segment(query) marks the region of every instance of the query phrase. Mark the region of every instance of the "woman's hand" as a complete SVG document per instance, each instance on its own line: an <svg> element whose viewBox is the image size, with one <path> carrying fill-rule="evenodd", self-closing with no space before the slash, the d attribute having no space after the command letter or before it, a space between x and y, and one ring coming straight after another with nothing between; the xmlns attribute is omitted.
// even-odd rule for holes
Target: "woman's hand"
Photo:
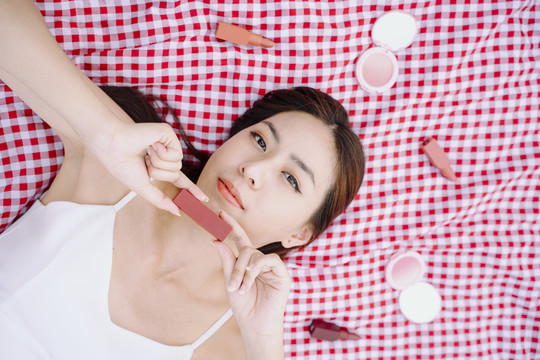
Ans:
<svg viewBox="0 0 540 360"><path fill-rule="evenodd" d="M289 274L283 261L275 254L264 255L254 247L245 232L233 218L222 211L219 216L233 227L230 237L232 237L239 254L237 259L232 250L224 242L214 241L215 246L222 260L230 306L240 327L248 358L255 358L259 359L268 358L275 359L283 357L283 319L291 282Z"/></svg>
<svg viewBox="0 0 540 360"><path fill-rule="evenodd" d="M177 187L186 188L201 201L208 201L207 196L190 180L181 172L183 153L179 140L171 127L166 124L145 123L133 124L122 123L113 134L108 143L96 146L94 151L100 160L114 176L121 180L128 187L156 206L179 216L179 209L173 202L151 183L150 177L157 180L170 182Z"/></svg>

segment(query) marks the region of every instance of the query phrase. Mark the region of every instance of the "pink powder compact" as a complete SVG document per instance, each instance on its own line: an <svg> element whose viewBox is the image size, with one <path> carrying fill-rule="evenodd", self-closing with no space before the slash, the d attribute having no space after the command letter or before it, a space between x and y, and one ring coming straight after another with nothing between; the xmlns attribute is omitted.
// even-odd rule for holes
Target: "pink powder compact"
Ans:
<svg viewBox="0 0 540 360"><path fill-rule="evenodd" d="M411 251L407 252L399 252L393 255L392 256L386 268L386 279L392 288L399 290L403 290L419 282L425 271L425 264L419 253Z"/></svg>
<svg viewBox="0 0 540 360"><path fill-rule="evenodd" d="M383 92L391 88L396 82L399 71L399 67L397 59L393 53L411 45L417 33L417 28L415 18L408 14L400 11L390 11L379 18L375 23L372 30L372 40L376 46L371 48L362 54L358 60L356 67L356 76L362 88L367 91L373 93L378 93Z"/></svg>
<svg viewBox="0 0 540 360"><path fill-rule="evenodd" d="M385 272L386 279L392 288L401 291L399 298L399 306L403 315L411 321L417 323L424 323L431 322L438 314L442 307L442 300L436 289L432 285L420 281L424 274L426 266L420 254L412 251L406 252L399 252L391 256Z"/></svg>

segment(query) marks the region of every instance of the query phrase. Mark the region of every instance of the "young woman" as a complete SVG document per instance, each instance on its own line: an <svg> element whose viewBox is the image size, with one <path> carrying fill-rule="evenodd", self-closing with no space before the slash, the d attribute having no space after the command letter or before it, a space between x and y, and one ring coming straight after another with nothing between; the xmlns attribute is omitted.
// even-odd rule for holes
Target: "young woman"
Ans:
<svg viewBox="0 0 540 360"><path fill-rule="evenodd" d="M230 139L209 158L199 175L194 172L195 185L180 172L182 153L169 128L156 124L133 124L128 114L136 121L158 118L140 94L126 90L110 88L101 91L48 46L42 50L49 55L51 68L73 74L71 87L60 86L47 92L41 78L33 85L31 75L21 72L10 57L0 57L0 76L61 136L66 154L63 165L46 195L0 237L0 354L2 358L109 359L166 359L171 358L282 359L283 316L290 280L280 255L314 240L348 205L358 191L363 175L363 157L360 143L349 127L346 112L337 101L311 88L273 91L260 100L235 123ZM169 202L185 186L233 227L233 233L221 244L187 216L175 216ZM29 12L35 10L26 3L8 2L1 10L15 18L23 9L28 26L21 30L15 23L3 29L25 37L32 26L42 27L33 35L42 34L43 23L27 21ZM60 93L75 97L76 103L61 101ZM152 186L141 180L149 175L155 179ZM145 194L144 198L129 191L129 187ZM147 148L146 167L140 153ZM2 47L12 41L2 36ZM39 79L34 65L27 65Z"/></svg>

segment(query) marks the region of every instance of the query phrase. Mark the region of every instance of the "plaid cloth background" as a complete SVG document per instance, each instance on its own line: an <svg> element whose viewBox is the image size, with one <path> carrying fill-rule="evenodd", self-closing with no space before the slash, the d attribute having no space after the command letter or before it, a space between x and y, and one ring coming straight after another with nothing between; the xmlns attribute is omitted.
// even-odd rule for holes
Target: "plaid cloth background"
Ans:
<svg viewBox="0 0 540 360"><path fill-rule="evenodd" d="M321 1L153 1L77 1L39 1L38 5L55 37L76 65L98 84L129 85L168 100L176 109L195 146L211 153L222 143L231 124L249 105L269 90L302 85L318 88L340 100L350 113L353 128L363 142L368 160L365 181L353 204L313 246L291 255L287 263L294 280L285 320L286 358L311 359L540 359L540 238L539 7L535 1ZM62 146L55 134L0 82L1 231L23 213L47 189L62 160ZM416 17L419 32L412 46L396 53L401 69L396 86L382 95L371 95L360 89L354 73L357 56L372 46L371 30L375 20L389 10L403 10ZM428 265L424 280L437 288L442 297L443 310L433 322L419 325L410 322L398 311L398 294L384 280L384 267L393 253L406 248L420 252ZM241 25L276 42L273 49L234 45L214 38L218 20ZM313 318L331 321L359 334L362 340L327 342L309 338L308 326ZM447 153L459 180L455 184L444 178L423 153L419 144L427 137L434 137Z"/></svg>

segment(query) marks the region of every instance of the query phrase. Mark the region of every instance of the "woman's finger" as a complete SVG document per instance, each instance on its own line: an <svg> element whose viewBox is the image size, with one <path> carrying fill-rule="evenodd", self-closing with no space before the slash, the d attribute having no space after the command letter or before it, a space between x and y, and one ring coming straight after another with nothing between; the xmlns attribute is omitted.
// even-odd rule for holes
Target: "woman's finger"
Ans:
<svg viewBox="0 0 540 360"><path fill-rule="evenodd" d="M175 147L165 147L162 143L156 142L150 146L162 160L170 162L175 162L179 161L181 162L183 158L183 154L182 150Z"/></svg>
<svg viewBox="0 0 540 360"><path fill-rule="evenodd" d="M250 276L245 278L246 291L250 290L256 278L262 278L260 279L268 278L268 274L271 273L271 277L279 280L279 282L290 286L290 275L285 265L281 259L277 254L271 254L263 255L261 252L261 256L253 257L252 261L248 267L247 272Z"/></svg>
<svg viewBox="0 0 540 360"><path fill-rule="evenodd" d="M180 188L184 188L186 189L199 200L206 203L209 199L200 188L188 179L182 172L178 170L174 171L169 171L157 168L152 164L150 160L145 159L149 176L156 180L169 182Z"/></svg>
<svg viewBox="0 0 540 360"><path fill-rule="evenodd" d="M179 176L180 172L179 170L174 171L170 171L164 170L160 168L155 167L151 162L147 162L147 165L148 173L153 179L161 181L173 182L176 181Z"/></svg>
<svg viewBox="0 0 540 360"><path fill-rule="evenodd" d="M180 211L179 209L170 198L164 195L163 192L153 185L148 178L148 182L139 186L133 186L132 189L134 191L142 197L153 204L157 207L161 209L169 212L175 215L180 216Z"/></svg>
<svg viewBox="0 0 540 360"><path fill-rule="evenodd" d="M250 290L258 276L263 272L266 271L264 265L262 267L259 259L264 258L263 254L258 251L251 256L249 264L245 268L242 284L239 289L239 293L242 294Z"/></svg>
<svg viewBox="0 0 540 360"><path fill-rule="evenodd" d="M224 243L218 240L214 240L213 244L217 251L221 259L226 283L227 284L229 283L234 267L236 259L234 254L232 250Z"/></svg>
<svg viewBox="0 0 540 360"><path fill-rule="evenodd" d="M182 165L181 159L171 160L165 160L155 151L153 146L149 146L147 149L148 156L153 166L160 169L170 171L178 171L181 169Z"/></svg>
<svg viewBox="0 0 540 360"><path fill-rule="evenodd" d="M221 218L230 225L231 225L233 229L229 235L233 240L237 249L239 252L244 247L248 247L252 248L254 247L249 238L242 227L238 223L234 218L224 211L220 211L219 214L220 218Z"/></svg>
<svg viewBox="0 0 540 360"><path fill-rule="evenodd" d="M184 174L179 170L176 180L170 182L174 185L179 188L184 188L186 189L199 200L205 202L210 201L207 195L194 183Z"/></svg>
<svg viewBox="0 0 540 360"><path fill-rule="evenodd" d="M247 247L241 248L241 250L237 259L228 285L227 290L231 292L241 288L241 286L246 280L246 276L250 276L246 271L247 266L252 260L252 258L257 256L255 249Z"/></svg>

